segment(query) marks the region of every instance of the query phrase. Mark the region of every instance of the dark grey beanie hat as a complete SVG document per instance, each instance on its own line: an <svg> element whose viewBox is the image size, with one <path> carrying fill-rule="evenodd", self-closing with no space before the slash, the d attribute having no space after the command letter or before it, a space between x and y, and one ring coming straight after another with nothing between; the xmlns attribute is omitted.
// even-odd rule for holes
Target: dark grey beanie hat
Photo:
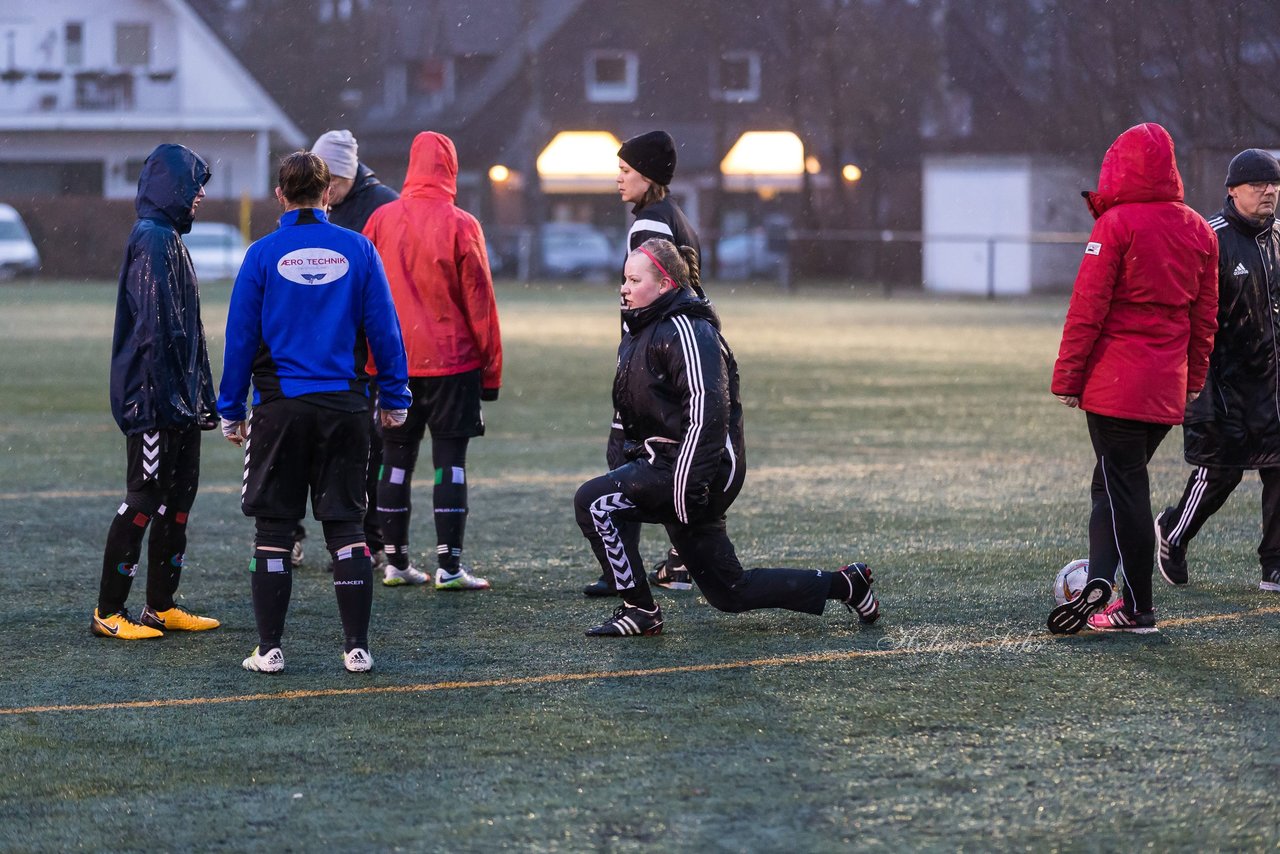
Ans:
<svg viewBox="0 0 1280 854"><path fill-rule="evenodd" d="M1266 181L1280 181L1280 161L1267 151L1261 149L1253 148L1242 151L1231 160L1225 183L1228 188L1247 183Z"/></svg>
<svg viewBox="0 0 1280 854"><path fill-rule="evenodd" d="M624 161L646 178L658 185L667 186L673 180L676 164L676 153L674 139L666 131L651 131L631 138L625 141L618 150L618 157Z"/></svg>

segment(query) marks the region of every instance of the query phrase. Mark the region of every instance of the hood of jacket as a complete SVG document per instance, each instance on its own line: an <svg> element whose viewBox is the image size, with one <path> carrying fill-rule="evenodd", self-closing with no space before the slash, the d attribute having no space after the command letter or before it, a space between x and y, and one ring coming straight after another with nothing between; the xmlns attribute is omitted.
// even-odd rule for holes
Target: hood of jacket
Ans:
<svg viewBox="0 0 1280 854"><path fill-rule="evenodd" d="M209 180L211 173L206 162L187 147L176 144L161 144L149 155L142 168L134 207L139 218L168 220L182 235L189 232L193 221L192 206L200 189Z"/></svg>
<svg viewBox="0 0 1280 854"><path fill-rule="evenodd" d="M407 198L444 200L452 203L456 199L457 187L458 161L455 146L447 136L434 132L422 132L417 135L412 144L405 182L401 195Z"/></svg>
<svg viewBox="0 0 1280 854"><path fill-rule="evenodd" d="M715 329L720 330L721 326L719 318L710 302L687 288L678 288L664 294L646 307L635 309L624 309L621 314L628 329L635 333L649 325L671 316L682 314L694 318L702 318L708 320Z"/></svg>
<svg viewBox="0 0 1280 854"><path fill-rule="evenodd" d="M1182 202L1184 193L1183 183L1177 168L1172 137L1160 124L1145 123L1126 130L1109 147L1103 159L1097 190L1082 193L1094 217L1099 218L1109 209L1120 204L1140 202Z"/></svg>

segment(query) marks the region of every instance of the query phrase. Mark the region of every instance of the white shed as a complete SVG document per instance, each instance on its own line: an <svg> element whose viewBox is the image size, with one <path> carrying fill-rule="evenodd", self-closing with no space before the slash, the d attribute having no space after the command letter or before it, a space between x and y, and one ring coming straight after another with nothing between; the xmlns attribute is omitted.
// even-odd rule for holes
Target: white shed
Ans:
<svg viewBox="0 0 1280 854"><path fill-rule="evenodd" d="M1051 159L1028 156L973 156L926 156L923 169L923 269L925 289L937 292L1008 295L1070 290L1092 220L1080 192L1096 185L1096 173Z"/></svg>

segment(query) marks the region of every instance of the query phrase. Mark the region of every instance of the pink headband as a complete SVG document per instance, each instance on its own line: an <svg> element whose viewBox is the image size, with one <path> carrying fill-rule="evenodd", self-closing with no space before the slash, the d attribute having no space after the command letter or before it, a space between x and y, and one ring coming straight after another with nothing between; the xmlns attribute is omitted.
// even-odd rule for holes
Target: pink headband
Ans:
<svg viewBox="0 0 1280 854"><path fill-rule="evenodd" d="M677 280L669 273L652 253L641 246L636 249L646 255L663 275L672 282L675 287L680 286Z"/></svg>

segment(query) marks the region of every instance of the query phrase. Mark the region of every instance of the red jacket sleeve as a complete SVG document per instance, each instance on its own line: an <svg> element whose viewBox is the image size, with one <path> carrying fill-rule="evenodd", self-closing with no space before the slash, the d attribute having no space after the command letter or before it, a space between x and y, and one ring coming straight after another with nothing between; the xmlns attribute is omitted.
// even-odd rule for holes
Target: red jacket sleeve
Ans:
<svg viewBox="0 0 1280 854"><path fill-rule="evenodd" d="M1058 357L1054 368L1051 389L1054 394L1079 396L1084 391L1088 361L1111 307L1113 293L1127 246L1127 236L1118 232L1116 217L1104 216L1095 223L1076 278L1066 318Z"/></svg>
<svg viewBox="0 0 1280 854"><path fill-rule="evenodd" d="M1219 256L1219 246L1215 235L1210 234L1211 255L1201 272L1196 298L1191 307L1191 326L1188 350L1188 375L1187 392L1199 392L1204 388L1217 325Z"/></svg>
<svg viewBox="0 0 1280 854"><path fill-rule="evenodd" d="M483 232L477 222L471 221L468 227L459 228L457 254L459 279L465 306L465 320L482 359L482 388L490 391L501 387L503 356L495 294L488 262Z"/></svg>

